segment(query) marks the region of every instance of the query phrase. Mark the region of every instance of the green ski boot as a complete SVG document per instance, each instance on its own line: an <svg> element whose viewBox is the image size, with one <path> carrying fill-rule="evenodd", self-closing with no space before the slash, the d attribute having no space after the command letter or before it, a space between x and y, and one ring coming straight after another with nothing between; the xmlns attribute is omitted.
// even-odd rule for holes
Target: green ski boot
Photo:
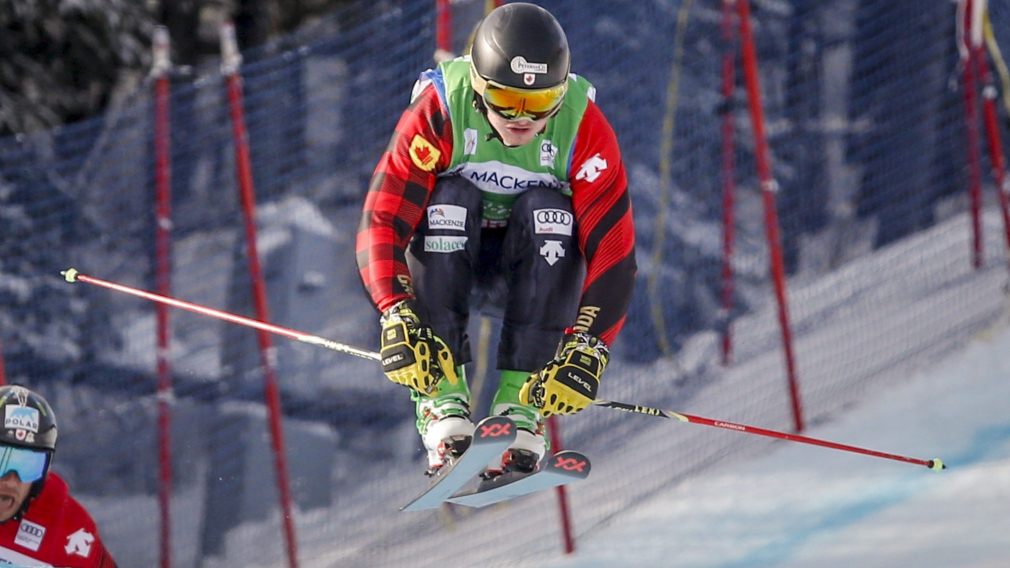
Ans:
<svg viewBox="0 0 1010 568"><path fill-rule="evenodd" d="M459 382L454 386L443 378L438 385L438 395L434 397L425 396L415 391L411 391L411 398L414 400L417 420L415 425L427 451L428 464L427 475L434 476L446 465L450 464L469 447L475 428L470 416L470 395L463 367L457 367Z"/></svg>
<svg viewBox="0 0 1010 568"><path fill-rule="evenodd" d="M517 426L517 436L515 441L499 460L490 464L485 474L485 478L492 477L513 471L522 474L529 474L535 471L539 462L549 448L546 436L546 425L538 409L519 402L519 390L531 373L520 371L502 370L498 390L492 403L491 415L509 416Z"/></svg>

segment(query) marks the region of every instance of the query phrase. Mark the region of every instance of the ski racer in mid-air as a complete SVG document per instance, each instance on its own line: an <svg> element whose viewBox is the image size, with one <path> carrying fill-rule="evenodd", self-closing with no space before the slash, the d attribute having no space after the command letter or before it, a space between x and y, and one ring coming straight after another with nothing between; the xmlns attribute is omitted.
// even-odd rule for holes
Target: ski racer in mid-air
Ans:
<svg viewBox="0 0 1010 568"><path fill-rule="evenodd" d="M509 416L520 429L514 444L484 472L487 478L509 471L532 473L548 448L543 416L577 413L593 403L614 341L626 320L636 269L632 212L624 165L615 134L595 102L595 89L586 79L570 73L570 52L564 31L550 12L529 3L509 3L490 12L476 28L469 56L447 61L422 74L371 179L357 236L356 251L361 280L382 317L381 356L383 371L391 381L410 387L416 406L417 428L428 454L428 472L433 475L467 448L474 431L464 364L472 360L467 328L472 302L486 312L502 315L496 362L502 376L489 413Z"/></svg>

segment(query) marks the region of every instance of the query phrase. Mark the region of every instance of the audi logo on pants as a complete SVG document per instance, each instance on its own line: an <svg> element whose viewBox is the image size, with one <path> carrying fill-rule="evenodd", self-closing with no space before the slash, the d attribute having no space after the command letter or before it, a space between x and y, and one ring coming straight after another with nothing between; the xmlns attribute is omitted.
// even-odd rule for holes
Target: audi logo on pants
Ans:
<svg viewBox="0 0 1010 568"><path fill-rule="evenodd" d="M570 225L572 222L572 215L566 211L557 209L543 209L535 211L535 218L538 223L552 223L566 225Z"/></svg>
<svg viewBox="0 0 1010 568"><path fill-rule="evenodd" d="M540 234L559 234L572 236L573 220L573 216L570 212L560 209L538 209L533 211L535 229L535 233Z"/></svg>

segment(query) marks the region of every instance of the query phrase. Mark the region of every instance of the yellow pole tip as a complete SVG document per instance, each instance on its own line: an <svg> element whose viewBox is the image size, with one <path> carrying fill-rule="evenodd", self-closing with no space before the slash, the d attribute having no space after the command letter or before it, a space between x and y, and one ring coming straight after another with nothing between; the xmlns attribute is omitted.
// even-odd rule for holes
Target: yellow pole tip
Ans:
<svg viewBox="0 0 1010 568"><path fill-rule="evenodd" d="M70 268L66 270L61 272L67 282L72 283L76 282L77 280L78 271L74 268Z"/></svg>
<svg viewBox="0 0 1010 568"><path fill-rule="evenodd" d="M931 461L931 469L937 471L941 470L946 469L946 465L945 465L940 458L936 458Z"/></svg>

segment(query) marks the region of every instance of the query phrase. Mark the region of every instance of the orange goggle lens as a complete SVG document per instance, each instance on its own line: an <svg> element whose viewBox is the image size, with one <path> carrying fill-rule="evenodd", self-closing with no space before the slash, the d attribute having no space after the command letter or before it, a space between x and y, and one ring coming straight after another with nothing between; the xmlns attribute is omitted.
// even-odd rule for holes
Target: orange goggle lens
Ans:
<svg viewBox="0 0 1010 568"><path fill-rule="evenodd" d="M506 119L515 120L522 118L529 118L535 120L551 117L560 107L567 90L567 82L552 88L537 90L525 90L502 86L488 82L483 91L482 96L485 104L488 108Z"/></svg>

